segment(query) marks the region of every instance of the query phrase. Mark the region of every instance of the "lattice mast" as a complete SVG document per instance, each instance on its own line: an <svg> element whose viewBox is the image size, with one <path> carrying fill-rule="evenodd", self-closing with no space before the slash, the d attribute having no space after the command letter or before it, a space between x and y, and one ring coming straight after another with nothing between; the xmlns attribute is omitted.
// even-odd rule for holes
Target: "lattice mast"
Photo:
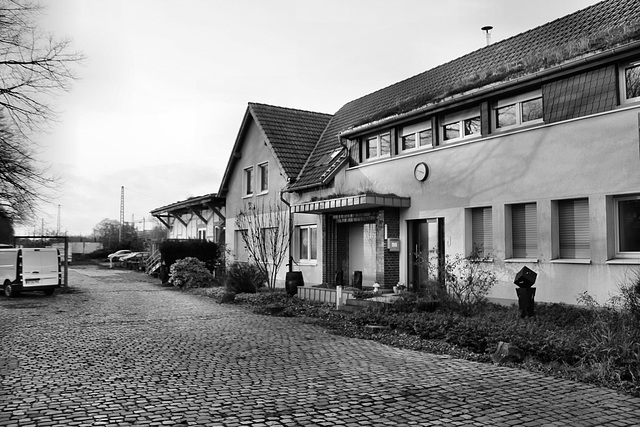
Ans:
<svg viewBox="0 0 640 427"><path fill-rule="evenodd" d="M121 186L121 193L120 214L120 218L119 237L119 241L121 244L122 240L122 235L124 224L124 186Z"/></svg>

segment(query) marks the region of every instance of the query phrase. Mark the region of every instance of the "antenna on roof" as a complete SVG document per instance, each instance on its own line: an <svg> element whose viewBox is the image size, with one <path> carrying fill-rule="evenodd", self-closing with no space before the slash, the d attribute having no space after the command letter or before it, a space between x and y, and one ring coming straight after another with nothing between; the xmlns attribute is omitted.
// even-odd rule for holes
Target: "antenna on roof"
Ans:
<svg viewBox="0 0 640 427"><path fill-rule="evenodd" d="M493 26L485 26L480 29L485 32L486 40L486 46L489 46L491 43L491 31L493 28Z"/></svg>

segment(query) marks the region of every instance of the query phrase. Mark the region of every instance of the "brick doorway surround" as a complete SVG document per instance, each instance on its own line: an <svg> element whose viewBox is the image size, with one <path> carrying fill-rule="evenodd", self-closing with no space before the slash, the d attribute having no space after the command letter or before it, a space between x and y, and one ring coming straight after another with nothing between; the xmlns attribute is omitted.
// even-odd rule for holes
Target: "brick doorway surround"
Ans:
<svg viewBox="0 0 640 427"><path fill-rule="evenodd" d="M351 224L364 222L376 224L376 258L375 263L376 267L375 280L383 287L390 288L398 283L399 277L400 253L389 251L387 243L387 238L399 238L400 229L399 208L394 208L384 207L384 208L355 211L351 212L329 213L322 214L322 251L323 257L322 278L323 282L332 285L336 285L336 274L341 271L343 275L344 285L348 286L351 282L349 263L349 228Z"/></svg>

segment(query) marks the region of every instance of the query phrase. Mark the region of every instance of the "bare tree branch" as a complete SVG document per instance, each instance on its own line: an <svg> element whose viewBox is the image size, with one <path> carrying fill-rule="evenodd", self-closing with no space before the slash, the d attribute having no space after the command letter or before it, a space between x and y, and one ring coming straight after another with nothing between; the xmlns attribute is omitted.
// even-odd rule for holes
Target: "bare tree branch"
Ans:
<svg viewBox="0 0 640 427"><path fill-rule="evenodd" d="M45 191L53 188L54 181L47 169L39 164L34 153L33 143L27 135L43 130L43 126L55 119L55 112L50 104L56 94L68 90L75 77L71 67L83 59L82 55L71 50L70 41L42 34L37 27L37 19L44 10L37 2L30 0L0 0L0 209L4 210L9 218L18 222L24 221L34 214L38 202L46 201Z"/></svg>
<svg viewBox="0 0 640 427"><path fill-rule="evenodd" d="M251 258L256 264L259 270L268 278L270 287L275 287L277 274L288 252L290 238L289 229L289 211L278 201L270 201L265 205L263 201L260 206L252 205L247 205L236 215L236 228L242 231L241 235Z"/></svg>

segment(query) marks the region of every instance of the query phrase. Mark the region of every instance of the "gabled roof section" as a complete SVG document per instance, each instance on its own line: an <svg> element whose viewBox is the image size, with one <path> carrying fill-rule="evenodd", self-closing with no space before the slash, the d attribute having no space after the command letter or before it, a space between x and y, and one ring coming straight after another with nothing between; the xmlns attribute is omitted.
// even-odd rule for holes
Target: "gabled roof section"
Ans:
<svg viewBox="0 0 640 427"><path fill-rule="evenodd" d="M253 120L261 131L265 139L287 180L294 180L298 175L332 116L328 114L255 103L249 103L234 145L221 185L219 193L225 196L234 164L240 157L245 133L249 120Z"/></svg>
<svg viewBox="0 0 640 427"><path fill-rule="evenodd" d="M176 202L150 211L153 216L158 215L172 213L178 214L186 212L192 209L204 209L209 208L212 206L220 208L225 207L225 201L223 197L219 197L214 192L213 194L191 197L185 200Z"/></svg>
<svg viewBox="0 0 640 427"><path fill-rule="evenodd" d="M250 103L249 108L258 125L288 178L295 178L308 158L319 138L332 116L328 114L306 111L255 103Z"/></svg>
<svg viewBox="0 0 640 427"><path fill-rule="evenodd" d="M435 106L450 97L491 85L495 86L538 73L545 70L599 53L640 39L640 0L607 0L505 40L495 43L454 60L345 104L333 117L318 142L296 181L288 189L294 191L317 187L325 184L346 160L346 149L328 165L319 160L341 147L339 135L349 129L431 105Z"/></svg>

